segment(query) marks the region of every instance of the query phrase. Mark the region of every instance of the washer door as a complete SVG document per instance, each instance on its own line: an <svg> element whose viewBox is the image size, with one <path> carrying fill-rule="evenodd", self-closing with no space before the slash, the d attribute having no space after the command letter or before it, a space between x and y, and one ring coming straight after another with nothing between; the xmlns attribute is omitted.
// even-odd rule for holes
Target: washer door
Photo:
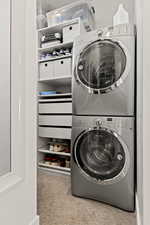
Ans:
<svg viewBox="0 0 150 225"><path fill-rule="evenodd" d="M76 70L77 79L78 79L81 84L88 88L93 89L93 91L108 92L108 91L113 89L121 84L127 74L127 50L121 46L118 42L110 41L112 40L98 40L90 44L81 52L77 61Z"/></svg>
<svg viewBox="0 0 150 225"><path fill-rule="evenodd" d="M117 134L105 128L94 128L83 132L77 139L74 146L74 155L76 163L83 173L85 175L89 178L97 182L106 183L111 183L116 182L126 175L129 165L129 156L127 147Z"/></svg>

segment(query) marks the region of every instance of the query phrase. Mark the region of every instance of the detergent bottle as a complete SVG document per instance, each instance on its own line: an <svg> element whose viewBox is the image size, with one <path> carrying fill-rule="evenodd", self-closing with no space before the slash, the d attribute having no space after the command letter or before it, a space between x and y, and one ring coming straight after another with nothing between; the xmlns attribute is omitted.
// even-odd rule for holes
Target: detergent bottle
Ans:
<svg viewBox="0 0 150 225"><path fill-rule="evenodd" d="M128 24L129 22L129 17L128 13L124 8L123 4L120 4L116 13L113 18L113 26L116 26L122 24Z"/></svg>

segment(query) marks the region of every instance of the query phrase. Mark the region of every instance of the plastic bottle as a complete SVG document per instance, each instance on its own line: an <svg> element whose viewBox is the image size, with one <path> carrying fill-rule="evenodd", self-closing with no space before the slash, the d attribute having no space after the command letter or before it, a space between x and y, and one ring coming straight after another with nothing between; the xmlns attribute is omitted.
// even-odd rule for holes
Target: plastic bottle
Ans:
<svg viewBox="0 0 150 225"><path fill-rule="evenodd" d="M128 24L129 22L129 17L128 12L124 9L123 4L120 4L116 13L113 18L113 26L119 25L122 24Z"/></svg>
<svg viewBox="0 0 150 225"><path fill-rule="evenodd" d="M47 26L47 20L44 12L43 11L41 2L37 10L37 28L39 29L43 28Z"/></svg>

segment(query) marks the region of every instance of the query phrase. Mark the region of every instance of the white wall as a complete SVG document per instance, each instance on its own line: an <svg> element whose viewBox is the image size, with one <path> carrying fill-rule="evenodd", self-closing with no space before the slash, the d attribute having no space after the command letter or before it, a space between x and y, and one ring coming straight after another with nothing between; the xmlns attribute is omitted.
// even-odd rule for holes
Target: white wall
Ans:
<svg viewBox="0 0 150 225"><path fill-rule="evenodd" d="M137 66L138 70L138 79L139 77L138 88L142 88L138 95L138 130L138 154L137 169L138 167L137 176L137 183L138 181L137 190L137 197L139 209L139 216L138 214L139 221L139 225L150 225L150 134L149 130L150 124L150 84L149 86L150 78L150 59L149 61L150 45L149 41L150 39L150 28L149 24L150 18L150 2L146 0L136 0L137 10L137 20L138 24L137 28L138 36L138 56L137 60L138 60Z"/></svg>
<svg viewBox="0 0 150 225"><path fill-rule="evenodd" d="M141 225L149 225L150 223L150 129L149 131L150 125L150 1L145 0L141 0L143 4L143 206L144 212L143 210L144 219L144 223Z"/></svg>
<svg viewBox="0 0 150 225"><path fill-rule="evenodd" d="M126 10L129 14L129 18L131 23L135 22L134 21L134 0L102 0L104 1L96 0L91 0L95 8L96 12L96 21L99 26L112 26L113 22L113 17L114 15L117 11L119 4L123 4Z"/></svg>
<svg viewBox="0 0 150 225"><path fill-rule="evenodd" d="M20 115L24 117L23 120L25 120L25 126L22 126L20 135L18 139L23 135L22 145L20 145L19 151L23 152L23 162L22 167L26 166L25 167L22 181L4 192L1 189L0 198L0 224L7 225L38 225L38 218L36 215L36 103L35 99L36 91L36 78L35 55L35 33L34 26L35 20L34 16L35 9L34 0L12 0L13 7L12 24L13 24L12 43L12 84L18 76L18 84L20 79L23 81L22 87L16 87L19 89L21 88L24 93L24 97L22 102L19 103L24 105L22 107L20 104L20 110L25 109ZM16 127L15 133L17 133L18 127ZM22 120L22 118L17 118L17 120ZM14 108L17 106L13 105L11 106ZM18 142L17 138L16 140L13 142ZM0 36L0 39L3 36L6 34ZM21 157L20 160L21 163Z"/></svg>
<svg viewBox="0 0 150 225"><path fill-rule="evenodd" d="M135 17L137 26L137 196L136 200L137 206L137 216L139 224L137 225L143 225L143 114L143 75L142 77L143 71L143 67L142 62L143 58L142 53L142 49L143 45L142 40L142 12L142 0L136 0L135 5L135 10L136 14Z"/></svg>

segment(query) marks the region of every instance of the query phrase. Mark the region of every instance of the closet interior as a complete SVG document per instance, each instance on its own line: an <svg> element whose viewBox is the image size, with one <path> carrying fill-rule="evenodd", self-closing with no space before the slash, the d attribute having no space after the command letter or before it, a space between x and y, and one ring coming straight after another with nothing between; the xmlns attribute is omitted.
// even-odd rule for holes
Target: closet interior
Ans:
<svg viewBox="0 0 150 225"><path fill-rule="evenodd" d="M38 51L38 151L38 167L40 170L44 170L52 172L56 172L70 175L71 142L72 118L72 64L73 42L78 35L88 32L95 28L94 8L86 3L86 1L47 1L37 0L37 24L38 46L37 53Z"/></svg>

